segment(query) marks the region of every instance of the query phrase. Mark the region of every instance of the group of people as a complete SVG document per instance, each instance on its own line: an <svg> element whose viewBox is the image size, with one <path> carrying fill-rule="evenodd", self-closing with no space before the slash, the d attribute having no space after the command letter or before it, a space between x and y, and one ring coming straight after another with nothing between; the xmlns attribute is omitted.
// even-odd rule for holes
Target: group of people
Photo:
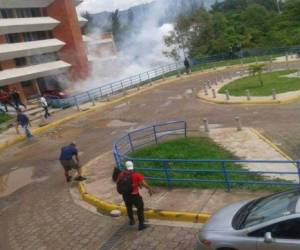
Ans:
<svg viewBox="0 0 300 250"><path fill-rule="evenodd" d="M113 180L116 182L117 190L122 196L127 210L127 214L129 219L129 225L131 226L135 225L134 213L133 212L133 207L136 207L137 211L138 223L138 230L143 230L147 228L144 217L144 204L143 199L139 192L139 189L143 188L147 189L150 196L155 193L151 186L145 181L144 176L140 173L134 171L134 163L131 161L126 161L124 169L122 171L116 168L117 172L114 172L113 176ZM61 148L59 159L60 163L64 170L66 182L70 182L72 180L71 171L73 169L77 171L77 177L74 178L75 181L83 181L87 179L82 176L82 169L80 163L78 151L76 144L76 142L72 142L66 146Z"/></svg>
<svg viewBox="0 0 300 250"><path fill-rule="evenodd" d="M28 139L32 139L33 137L32 133L30 132L29 128L31 125L30 121L27 115L22 111L21 106L22 106L26 111L27 107L22 101L20 95L17 90L15 87L11 92L7 92L2 89L0 89L0 113L7 113L8 111L8 106L12 107L16 112L17 113L16 122L16 131L18 135L20 133L19 128L20 126L24 131L24 133ZM42 95L40 98L40 104L44 111L44 118L46 119L51 116L50 115L48 108L48 104L46 98Z"/></svg>
<svg viewBox="0 0 300 250"><path fill-rule="evenodd" d="M10 106L16 110L20 109L20 106L22 106L26 109L27 108L25 104L22 101L20 95L17 90L16 88L15 88L11 90L13 91L7 92L2 89L0 89L0 102L4 108L4 111L0 106L0 111L3 113L8 112L8 106Z"/></svg>

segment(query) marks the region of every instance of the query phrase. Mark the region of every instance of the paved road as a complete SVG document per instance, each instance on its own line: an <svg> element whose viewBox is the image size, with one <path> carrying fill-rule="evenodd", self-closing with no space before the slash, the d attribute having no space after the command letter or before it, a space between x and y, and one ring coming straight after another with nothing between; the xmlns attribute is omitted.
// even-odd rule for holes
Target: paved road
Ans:
<svg viewBox="0 0 300 250"><path fill-rule="evenodd" d="M115 220L93 214L75 204L72 200L57 159L59 148L73 140L77 141L82 151L81 159L83 163L96 156L109 150L113 140L129 129L150 123L178 119L187 119L190 130L198 130L203 118L208 118L209 122L225 127L234 125L234 116L240 116L244 125L256 127L262 130L295 158L300 156L299 150L300 128L299 103L289 105L259 106L236 106L208 104L186 94L186 90L192 88L199 88L200 84L199 77L194 78L183 78L178 82L159 87L154 90L132 98L102 112L97 112L53 130L39 137L33 142L23 142L0 153L0 205L0 249L99 249L101 245L116 249L123 249L122 244L126 241L126 247L134 249L174 249L190 249L195 243L196 229L154 226L146 233L140 233L132 229L124 228L124 220ZM13 188L17 185L18 189L4 197L1 196L4 191L4 183L9 173L14 179L14 183L9 183Z"/></svg>

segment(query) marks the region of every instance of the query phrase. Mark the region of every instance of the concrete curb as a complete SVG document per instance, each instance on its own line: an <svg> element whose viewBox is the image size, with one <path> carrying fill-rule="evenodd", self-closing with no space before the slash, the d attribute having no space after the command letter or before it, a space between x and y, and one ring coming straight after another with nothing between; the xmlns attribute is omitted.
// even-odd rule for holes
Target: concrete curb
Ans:
<svg viewBox="0 0 300 250"><path fill-rule="evenodd" d="M201 213L180 212L172 211L167 211L155 209L149 209L145 208L145 217L149 219L154 219L174 221L180 221L196 223L205 223L210 218L211 214ZM83 200L92 205L96 207L98 211L103 213L108 214L113 210L120 210L122 215L126 215L126 209L124 206L108 203L88 193L87 192L84 184L79 182L78 187L79 191Z"/></svg>
<svg viewBox="0 0 300 250"><path fill-rule="evenodd" d="M300 100L300 96L292 97L281 100L265 100L257 101L253 100L247 101L235 101L217 100L209 98L207 98L202 95L198 94L198 98L209 103L219 104L223 104L242 105L265 105L284 104L288 104L296 102Z"/></svg>
<svg viewBox="0 0 300 250"><path fill-rule="evenodd" d="M261 139L269 145L280 154L285 158L290 161L293 161L293 159L284 152L276 145L270 140L263 135L257 130L253 128L250 128L250 129L257 137Z"/></svg>

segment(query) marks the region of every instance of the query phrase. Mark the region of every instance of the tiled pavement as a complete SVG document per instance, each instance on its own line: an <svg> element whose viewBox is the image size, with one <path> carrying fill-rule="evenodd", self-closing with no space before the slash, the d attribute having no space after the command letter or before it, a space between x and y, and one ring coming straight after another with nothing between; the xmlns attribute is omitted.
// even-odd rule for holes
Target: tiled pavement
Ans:
<svg viewBox="0 0 300 250"><path fill-rule="evenodd" d="M239 115L245 125L260 128L293 156L299 158L299 144L300 136L299 131L300 117L294 114L299 113L300 107L298 103L280 106L245 106L213 105L202 102L197 99L185 95L186 90L192 88L199 88L199 79L187 78L182 78L181 83L163 86L126 101L124 105L120 105L101 112L95 112L84 118L73 121L59 128L49 131L32 142L22 142L0 153L0 250L21 249L88 249L100 249L101 245L108 245L110 239L115 239L111 248L118 249L191 249L196 240L195 234L199 229L159 226L155 225L143 232L139 232L134 228L127 228L114 238L115 233L120 231L124 224L124 220L116 220L91 213L73 202L69 193L68 187L64 182L62 170L57 160L59 148L75 139L82 151L82 164L111 149L112 141L131 127L122 127L108 126L110 121L118 120L135 123L134 127L143 126L153 122L180 119L187 119L190 129L197 131L205 116L211 123L226 127L234 126L234 117ZM33 168L32 182L24 186L6 197L1 197L1 190L6 180L6 175L18 169L28 169ZM14 181L21 183L24 179L20 178Z"/></svg>

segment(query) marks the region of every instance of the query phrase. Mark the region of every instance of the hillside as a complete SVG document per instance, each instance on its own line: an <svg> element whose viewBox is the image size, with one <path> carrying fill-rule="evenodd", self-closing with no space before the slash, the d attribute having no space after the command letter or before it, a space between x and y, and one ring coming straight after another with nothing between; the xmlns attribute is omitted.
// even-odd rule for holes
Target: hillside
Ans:
<svg viewBox="0 0 300 250"><path fill-rule="evenodd" d="M214 2L215 4L215 0L158 0L153 2L145 4L134 6L126 10L119 11L119 14L121 25L127 25L130 13L131 11L133 18L132 26L138 26L140 25L151 16L157 17L157 23L161 24L169 22L174 22L176 18L180 15L188 14L190 12L194 9L202 6L208 10ZM106 28L110 26L111 22L111 18L112 12L105 11L92 15L93 21L93 25L102 28Z"/></svg>

